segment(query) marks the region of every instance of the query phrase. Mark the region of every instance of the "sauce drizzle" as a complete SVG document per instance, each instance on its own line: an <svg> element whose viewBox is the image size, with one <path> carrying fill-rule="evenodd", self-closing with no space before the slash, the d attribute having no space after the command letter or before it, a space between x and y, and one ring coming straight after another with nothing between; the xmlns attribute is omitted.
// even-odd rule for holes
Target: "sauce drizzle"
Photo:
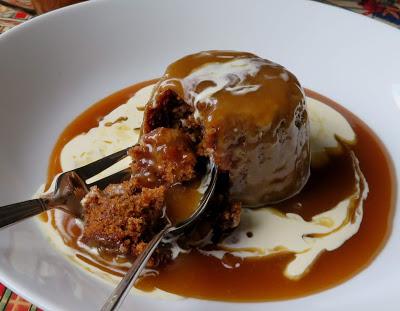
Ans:
<svg viewBox="0 0 400 311"><path fill-rule="evenodd" d="M230 301L264 301L290 299L316 293L337 285L349 279L367 267L382 249L390 233L395 199L395 181L391 161L383 145L369 127L357 117L343 107L329 99L313 91L306 90L306 95L329 105L344 115L355 131L358 141L352 148L360 162L360 166L369 185L370 191L364 205L364 216L359 232L337 250L323 253L303 278L295 281L286 278L282 273L286 266L293 258L293 254L278 255L260 259L240 259L227 256L221 260L193 251L187 254L182 254L173 262L159 271L157 275L146 276L138 282L137 287L143 290L150 291L157 288L179 295L206 299ZM322 212L319 198L324 197L334 204L349 194L352 182L352 171L342 157L338 157L322 170L313 170L308 184L301 193L278 206L284 212L296 212L306 219L310 219L314 215ZM119 91L100 101L84 112L68 125L57 141L50 158L48 177L48 182L61 171L60 154L64 145L75 136L97 126L98 120L129 99L137 90L156 81L152 80L140 83ZM78 239L82 230L68 214L63 217L62 228L55 221L54 210L47 215L55 229L57 229L68 246L79 251L76 256L81 260L102 270L117 275L122 275L126 268L118 266L118 262L125 261L104 253L96 256L79 246Z"/></svg>

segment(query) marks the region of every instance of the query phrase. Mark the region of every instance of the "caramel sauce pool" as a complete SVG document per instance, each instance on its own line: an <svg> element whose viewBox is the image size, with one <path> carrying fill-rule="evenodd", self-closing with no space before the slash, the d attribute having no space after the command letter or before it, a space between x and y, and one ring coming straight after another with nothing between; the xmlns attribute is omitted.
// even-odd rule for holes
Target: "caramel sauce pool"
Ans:
<svg viewBox="0 0 400 311"><path fill-rule="evenodd" d="M293 254L277 255L262 259L239 259L228 255L223 260L225 265L218 259L202 255L196 251L181 255L173 262L160 270L158 276L147 276L141 279L136 286L140 289L150 291L157 287L168 292L184 296L227 301L266 301L288 299L309 295L335 286L349 279L369 265L383 247L390 233L395 199L395 183L392 165L383 145L367 125L347 110L331 100L310 90L306 90L306 95L329 105L344 115L355 131L358 141L353 149L360 162L360 166L369 185L370 191L364 205L364 215L359 232L336 250L323 253L305 276L296 281L284 278L283 271L288 262L293 259ZM345 161L339 157L321 171L312 171L311 177L303 192L277 208L287 212L295 212L307 219L323 211L318 203L320 198L324 197L334 205L346 196L351 188L352 173ZM137 84L117 92L93 105L68 125L59 138L51 155L48 173L48 182L61 171L60 158L61 150L70 139L98 125L98 121L118 106L126 102L138 89L157 81L153 80ZM100 252L100 256L95 256L80 248L77 241L81 231L70 216L65 216L62 226L68 236L62 236L67 245L78 250L77 258L102 270L117 275L122 275L126 269L118 267L118 263L126 262L128 259ZM48 216L43 216L44 220L50 221L57 230L52 211L48 220ZM238 268L225 268L238 264ZM173 203L177 198L172 198Z"/></svg>

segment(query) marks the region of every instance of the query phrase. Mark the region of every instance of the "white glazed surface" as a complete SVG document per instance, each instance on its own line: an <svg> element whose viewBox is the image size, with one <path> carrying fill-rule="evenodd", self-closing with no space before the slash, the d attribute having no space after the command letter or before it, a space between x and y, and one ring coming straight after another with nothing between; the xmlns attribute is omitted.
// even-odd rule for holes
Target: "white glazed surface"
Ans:
<svg viewBox="0 0 400 311"><path fill-rule="evenodd" d="M0 109L0 205L28 198L44 180L48 157L57 136L71 119L92 103L130 84L159 76L170 62L186 54L209 49L229 49L249 51L282 64L297 75L302 84L337 101L359 116L372 127L386 145L395 163L397 180L399 179L400 139L400 74L400 32L393 28L347 11L309 1L277 0L183 1L175 0L167 1L97 0L77 5L39 17L0 36ZM34 303L48 310L97 310L112 290L111 286L82 272L48 245L33 221L29 220L1 231L0 238L0 281ZM267 303L238 304L187 299L175 301L169 301L129 295L123 306L122 310L226 310L304 310L375 309L397 310L400 300L398 293L400 253L398 247L400 240L400 218L396 212L392 235L384 249L370 266L348 282L322 293L295 300Z"/></svg>

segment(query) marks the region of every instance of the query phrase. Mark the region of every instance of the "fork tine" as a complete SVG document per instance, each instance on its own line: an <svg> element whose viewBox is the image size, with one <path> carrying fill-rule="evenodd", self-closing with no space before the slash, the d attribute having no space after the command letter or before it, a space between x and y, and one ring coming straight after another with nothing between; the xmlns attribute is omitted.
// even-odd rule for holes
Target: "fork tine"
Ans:
<svg viewBox="0 0 400 311"><path fill-rule="evenodd" d="M122 150L105 157L93 162L81 167L74 170L82 179L86 181L88 179L100 173L112 165L126 157L128 154L127 155L128 150L133 147L129 147L127 148Z"/></svg>
<svg viewBox="0 0 400 311"><path fill-rule="evenodd" d="M96 186L100 188L101 189L103 189L110 184L113 184L122 182L122 181L127 179L127 177L130 177L131 173L131 169L129 168L125 168L125 169L106 177L87 185L90 190L90 187Z"/></svg>

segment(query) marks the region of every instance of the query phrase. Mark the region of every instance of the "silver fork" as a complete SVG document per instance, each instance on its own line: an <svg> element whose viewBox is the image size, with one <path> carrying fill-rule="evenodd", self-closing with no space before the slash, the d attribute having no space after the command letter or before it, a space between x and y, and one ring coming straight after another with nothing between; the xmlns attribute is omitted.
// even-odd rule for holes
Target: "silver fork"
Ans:
<svg viewBox="0 0 400 311"><path fill-rule="evenodd" d="M0 206L0 229L53 208L58 208L76 217L81 218L82 208L80 203L82 199L88 192L91 186L97 186L102 189L109 184L119 182L124 178L130 174L130 169L128 168L94 182L88 184L86 181L91 178L102 172L106 169L124 158L129 154L127 152L131 147L125 149L112 154L82 167L62 173L54 178L52 185L53 191L42 195L38 198L8 205Z"/></svg>

